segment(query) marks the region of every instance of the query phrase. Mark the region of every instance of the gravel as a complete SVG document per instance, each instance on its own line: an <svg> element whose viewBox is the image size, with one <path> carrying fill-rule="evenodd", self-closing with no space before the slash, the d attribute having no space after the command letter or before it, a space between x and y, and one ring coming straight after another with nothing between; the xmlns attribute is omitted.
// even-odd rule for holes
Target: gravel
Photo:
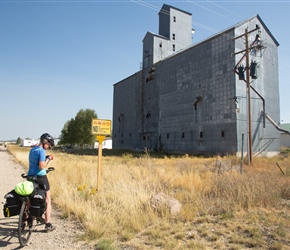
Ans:
<svg viewBox="0 0 290 250"><path fill-rule="evenodd" d="M56 230L48 233L44 231L44 225L37 225L32 233L29 244L23 249L52 249L56 250L61 249L94 249L93 244L90 245L85 242L79 240L80 236L84 234L84 230L80 223L76 221L61 218L59 210L53 205L51 218L51 222L56 226ZM0 146L0 201L1 205L0 218L0 249L19 249L20 245L18 241L17 225L18 221L18 216L16 216L5 218L3 214L3 205L5 202L4 195L13 189L17 183L23 181L21 174L25 172L23 167L15 161L13 156L2 146Z"/></svg>

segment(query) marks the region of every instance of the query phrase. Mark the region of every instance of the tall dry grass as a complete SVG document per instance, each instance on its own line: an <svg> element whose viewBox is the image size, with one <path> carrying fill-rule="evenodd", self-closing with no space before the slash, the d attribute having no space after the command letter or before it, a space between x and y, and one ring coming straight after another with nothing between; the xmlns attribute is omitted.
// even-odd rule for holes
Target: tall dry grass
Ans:
<svg viewBox="0 0 290 250"><path fill-rule="evenodd" d="M284 199L290 199L290 162L288 157L254 158L252 166L244 165L242 175L240 171L240 160L232 156L222 158L218 157L206 158L188 156L155 158L146 153L142 154L137 158L130 154L125 154L118 157L110 156L102 158L102 177L101 190L97 192L97 172L98 156L91 156L75 155L58 152L53 152L56 159L49 164L57 169L49 174L53 202L63 211L63 217L75 216L84 225L90 238L117 238L123 241L127 241L145 228L171 219L171 215L167 213L158 213L150 207L150 197L159 192L165 193L175 198L181 202L182 206L181 212L175 219L182 221L189 221L198 216L210 215L232 216L236 214L258 209L265 209L269 210L278 209ZM23 164L27 167L28 150L17 147L9 147L10 152ZM284 176L277 166L277 162L284 174Z"/></svg>

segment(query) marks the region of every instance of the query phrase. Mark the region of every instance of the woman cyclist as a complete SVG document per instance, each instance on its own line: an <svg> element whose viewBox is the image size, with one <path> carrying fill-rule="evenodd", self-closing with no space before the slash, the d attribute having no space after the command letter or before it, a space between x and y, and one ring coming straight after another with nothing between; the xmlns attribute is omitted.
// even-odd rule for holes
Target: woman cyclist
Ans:
<svg viewBox="0 0 290 250"><path fill-rule="evenodd" d="M47 232L52 231L56 228L51 224L50 220L51 212L51 198L50 187L48 179L46 173L46 168L45 168L48 164L50 160L54 160L52 155L46 156L46 150L54 146L54 139L49 133L45 133L41 135L39 144L34 146L30 151L29 156L29 165L28 176L37 176L37 181L41 189L46 190L46 200L47 206L45 216L45 229Z"/></svg>

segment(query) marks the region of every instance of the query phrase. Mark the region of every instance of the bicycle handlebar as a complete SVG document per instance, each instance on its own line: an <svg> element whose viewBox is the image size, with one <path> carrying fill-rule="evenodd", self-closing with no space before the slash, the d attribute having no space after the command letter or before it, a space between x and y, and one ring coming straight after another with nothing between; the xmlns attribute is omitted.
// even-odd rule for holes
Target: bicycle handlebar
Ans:
<svg viewBox="0 0 290 250"><path fill-rule="evenodd" d="M54 171L56 169L54 167L49 167L46 171L48 174L50 171Z"/></svg>
<svg viewBox="0 0 290 250"><path fill-rule="evenodd" d="M31 181L37 181L37 176L29 176L26 174L22 173L21 176L23 178L29 179ZM49 167L46 171L46 173L48 173L55 170L55 168L53 167Z"/></svg>

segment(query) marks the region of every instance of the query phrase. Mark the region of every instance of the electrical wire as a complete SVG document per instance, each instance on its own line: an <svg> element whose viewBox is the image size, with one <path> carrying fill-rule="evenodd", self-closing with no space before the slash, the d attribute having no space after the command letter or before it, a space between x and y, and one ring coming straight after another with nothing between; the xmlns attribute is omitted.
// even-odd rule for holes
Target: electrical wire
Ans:
<svg viewBox="0 0 290 250"><path fill-rule="evenodd" d="M195 2L188 0L188 2L195 5L208 11L222 17L227 18L225 19L234 20L230 18L228 18L228 17L217 12L203 6L199 4L198 4Z"/></svg>

